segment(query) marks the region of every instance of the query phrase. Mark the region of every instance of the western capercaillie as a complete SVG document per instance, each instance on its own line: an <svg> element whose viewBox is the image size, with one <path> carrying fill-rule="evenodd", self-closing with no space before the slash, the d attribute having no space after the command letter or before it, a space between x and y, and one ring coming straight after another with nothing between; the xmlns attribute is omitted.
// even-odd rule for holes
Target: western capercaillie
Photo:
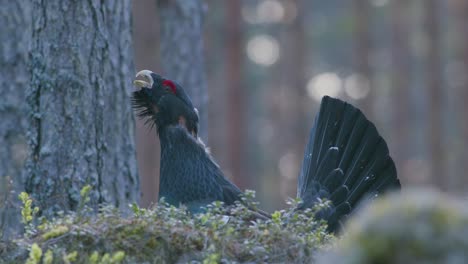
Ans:
<svg viewBox="0 0 468 264"><path fill-rule="evenodd" d="M331 200L331 207L319 212L319 216L327 220L330 231L336 231L340 223L363 199L375 197L388 190L400 188L394 163L389 154L387 145L374 126L363 114L360 110L343 101L326 96L322 100L320 109L309 137L309 141L306 147L303 162L298 181L297 195L303 200L297 209L310 208L321 199ZM198 137L198 112L181 86L148 70L138 72L134 84L140 88L133 93L133 104L139 118L147 118L147 122L156 127L160 139L161 149L160 186L159 197L165 197L167 202L176 206L183 204L192 212L197 212L209 203L219 200L229 205L240 199L241 191L223 175L221 170ZM266 214L260 211L261 216Z"/></svg>

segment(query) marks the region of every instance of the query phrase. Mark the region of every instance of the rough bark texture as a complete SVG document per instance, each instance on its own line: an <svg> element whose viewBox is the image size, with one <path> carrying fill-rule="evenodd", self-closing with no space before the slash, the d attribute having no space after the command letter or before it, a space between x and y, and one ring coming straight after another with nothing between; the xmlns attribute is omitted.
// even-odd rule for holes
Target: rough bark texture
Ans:
<svg viewBox="0 0 468 264"><path fill-rule="evenodd" d="M203 18L206 8L203 0L158 0L158 8L161 25L161 66L163 70L163 75L181 84L192 99L195 106L198 108L200 117L200 135L206 143L208 135L207 126L208 119L207 106L208 98L206 84L203 47Z"/></svg>
<svg viewBox="0 0 468 264"><path fill-rule="evenodd" d="M19 216L17 193L23 189L22 173L27 153L26 129L27 125L27 110L24 103L26 97L25 90L29 83L29 75L27 67L27 61L31 38L31 4L27 1L5 1L0 6L0 22L1 26L0 43L0 89L1 93L0 110L0 205L0 238L10 236L14 230L18 230Z"/></svg>
<svg viewBox="0 0 468 264"><path fill-rule="evenodd" d="M35 0L33 8L33 39L30 65L33 82L27 91L27 101L30 108L30 119L29 144L31 151L28 162L26 188L47 216L59 210L74 210L80 198L80 189L87 184L92 185L91 200L92 205L105 202L111 203L122 209L128 208L128 203L139 200L139 183L136 166L134 140L134 127L129 94L132 89L132 81L134 73L131 34L131 10L130 1L85 1Z"/></svg>

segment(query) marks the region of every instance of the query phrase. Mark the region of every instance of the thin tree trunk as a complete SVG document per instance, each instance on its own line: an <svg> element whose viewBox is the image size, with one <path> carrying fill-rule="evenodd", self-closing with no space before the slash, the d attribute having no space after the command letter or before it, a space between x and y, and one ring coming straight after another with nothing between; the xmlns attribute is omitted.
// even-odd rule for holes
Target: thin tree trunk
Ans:
<svg viewBox="0 0 468 264"><path fill-rule="evenodd" d="M369 0L354 0L355 20L355 41L356 48L355 57L355 61L357 73L365 78L368 82L370 90L366 97L361 99L359 106L370 120L373 120L373 107L372 102L373 88L371 84L372 74L370 62L371 50L371 43L370 24L371 26L370 11L371 8Z"/></svg>
<svg viewBox="0 0 468 264"><path fill-rule="evenodd" d="M18 192L23 190L22 172L27 155L27 141L26 137L27 117L27 110L24 103L26 98L25 90L28 86L30 77L28 73L27 61L31 40L31 4L27 1L22 2L16 1L5 1L0 7L0 23L2 27L0 37L0 85L1 96L0 107L0 190L0 236L10 237L14 231L19 229L19 213L17 201Z"/></svg>
<svg viewBox="0 0 468 264"><path fill-rule="evenodd" d="M395 90L394 95L394 119L393 126L395 129L397 150L394 156L398 172L404 178L408 175L404 175L404 168L408 159L409 119L410 114L409 107L410 102L409 81L410 64L408 42L408 2L405 0L396 0L391 2L392 22L392 29L393 33L392 38L392 86Z"/></svg>
<svg viewBox="0 0 468 264"><path fill-rule="evenodd" d="M278 162L280 189L280 193L283 198L294 196L297 188L297 179L308 136L308 130L311 129L313 121L312 115L314 110L310 102L310 98L306 95L306 69L308 56L308 52L311 48L310 43L307 42L304 23L307 5L307 1L303 0L295 0L294 2L298 11L294 20L289 24L285 25L280 38L282 50L279 65L277 69L276 80L271 83L271 89L276 89L276 91L267 91L273 99L273 108L271 112L271 117L275 125L276 137L280 136L282 139L274 142L275 147L273 157Z"/></svg>
<svg viewBox="0 0 468 264"><path fill-rule="evenodd" d="M226 55L227 59L226 64L226 84L228 87L228 109L227 118L229 127L228 132L229 170L232 174L235 182L241 189L251 186L250 178L242 169L244 163L242 159L245 155L244 143L246 138L244 127L245 122L244 117L244 88L241 82L242 78L241 68L242 66L242 45L241 12L241 1L230 1L225 4L226 8L227 42Z"/></svg>
<svg viewBox="0 0 468 264"><path fill-rule="evenodd" d="M30 110L29 144L31 151L28 162L26 190L31 193L45 215L49 215L59 210L74 210L80 199L80 191L83 186L89 184L94 188L91 194L91 205L108 202L122 209L128 208L128 204L139 200L139 183L135 158L133 117L129 98L134 74L131 34L131 10L130 1L76 1L72 2L56 0L47 1L35 0L33 10L33 37L31 59L32 84L27 91L27 100Z"/></svg>
<svg viewBox="0 0 468 264"><path fill-rule="evenodd" d="M430 132L429 141L431 157L431 170L432 180L436 185L442 189L447 189L447 175L443 174L444 155L442 145L442 129L443 125L442 120L442 99L443 95L442 80L440 75L441 69L440 38L438 17L437 10L439 1L435 0L426 0L426 8L425 25L428 36L428 50L426 63L427 67L426 71L427 77L427 85L429 89L430 101L429 109L430 117Z"/></svg>
<svg viewBox="0 0 468 264"><path fill-rule="evenodd" d="M294 147L294 152L299 151L299 158L298 163L302 162L302 152L303 152L308 139L309 129L311 129L313 119L306 118L313 115L310 103L310 99L307 95L306 88L306 70L310 56L311 44L307 41L306 34L305 23L307 0L295 0L298 10L297 16L292 25L291 31L292 35L292 43L293 49L291 53L291 60L289 65L292 69L292 80L291 80L293 96L293 106L291 116L295 118L295 124L294 129L295 133L291 133Z"/></svg>
<svg viewBox="0 0 468 264"><path fill-rule="evenodd" d="M449 9L448 16L453 16L455 31L458 33L452 37L451 42L457 42L456 47L451 59L451 65L456 64L458 76L449 76L455 79L450 83L450 89L455 91L455 106L453 109L457 112L450 116L455 116L455 129L461 128L461 132L457 138L451 140L450 146L447 146L452 150L446 154L451 155L457 155L451 164L445 164L448 166L455 164L450 171L456 175L463 175L468 169L468 148L465 147L468 145L468 118L465 117L468 112L468 75L460 74L464 72L468 74L468 31L466 27L468 20L468 1L462 1L453 1L448 5ZM457 177L454 182L457 191L466 192L468 185L468 177Z"/></svg>
<svg viewBox="0 0 468 264"><path fill-rule="evenodd" d="M463 118L461 119L463 132L462 133L462 139L460 140L462 145L461 160L460 164L462 164L459 169L460 175L464 175L468 170L468 148L465 146L468 146L468 119L466 116L468 112L468 71L468 28L465 26L468 25L468 1L461 1L462 5L460 10L461 14L459 16L461 22L459 26L460 30L459 34L462 34L463 38L463 46L462 53L464 64L464 69L465 73L467 73L464 77L464 82L463 87L459 88L460 94L458 102L460 102L461 109L460 113ZM465 192L468 187L468 181L467 177L464 177L464 184L463 189Z"/></svg>
<svg viewBox="0 0 468 264"><path fill-rule="evenodd" d="M203 43L203 18L206 6L202 0L158 0L158 8L161 25L161 63L163 70L163 75L181 84L192 99L195 106L198 108L200 117L200 136L206 143L208 136L208 119L207 104L208 100L204 62Z"/></svg>
<svg viewBox="0 0 468 264"><path fill-rule="evenodd" d="M306 37L305 20L306 16L310 16L307 11L307 0L295 0L296 5L298 10L296 18L293 22L290 29L291 33L292 49L290 55L288 66L291 70L291 74L290 91L285 91L285 94L290 93L291 99L291 105L289 117L292 122L288 124L289 129L292 129L289 134L290 138L290 153L294 153L294 163L292 167L297 169L289 180L293 192L287 192L292 195L289 197L294 197L294 190L296 190L297 180L295 177L299 175L300 167L304 154L304 150L307 143L309 131L312 127L313 123L313 109L310 103L310 97L307 96L306 89L306 69L308 65L308 61L312 47L310 42L308 42Z"/></svg>
<svg viewBox="0 0 468 264"><path fill-rule="evenodd" d="M157 72L159 69L159 28L158 21L155 17L156 7L156 2L153 0L139 0L137 1L132 1L133 7L133 29L135 52L135 63L137 71L144 69L149 69ZM144 119L136 118L136 142L138 166L141 183L141 187L142 195L140 203L141 206L147 207L157 202L158 198L160 157L159 140L157 134L144 125Z"/></svg>

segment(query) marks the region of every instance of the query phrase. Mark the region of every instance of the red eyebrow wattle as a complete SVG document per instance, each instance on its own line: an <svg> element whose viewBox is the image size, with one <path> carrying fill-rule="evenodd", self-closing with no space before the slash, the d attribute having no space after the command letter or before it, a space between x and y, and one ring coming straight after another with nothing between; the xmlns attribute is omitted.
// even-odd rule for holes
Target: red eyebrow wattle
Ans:
<svg viewBox="0 0 468 264"><path fill-rule="evenodd" d="M164 80L162 84L163 86L167 86L171 89L172 93L176 94L176 85L170 80Z"/></svg>

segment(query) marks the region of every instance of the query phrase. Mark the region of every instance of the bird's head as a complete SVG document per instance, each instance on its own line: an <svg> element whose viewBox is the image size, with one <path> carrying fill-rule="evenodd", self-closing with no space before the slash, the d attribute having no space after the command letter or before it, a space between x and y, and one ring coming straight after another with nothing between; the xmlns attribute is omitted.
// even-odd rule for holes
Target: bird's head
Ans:
<svg viewBox="0 0 468 264"><path fill-rule="evenodd" d="M142 70L136 74L134 84L138 89L133 92L133 106L137 113L138 117L142 118L146 118L148 123L152 126L156 126L159 133L165 128L169 126L181 125L185 127L189 133L196 137L198 132L198 111L193 105L190 99L181 86L176 83L148 70Z"/></svg>

